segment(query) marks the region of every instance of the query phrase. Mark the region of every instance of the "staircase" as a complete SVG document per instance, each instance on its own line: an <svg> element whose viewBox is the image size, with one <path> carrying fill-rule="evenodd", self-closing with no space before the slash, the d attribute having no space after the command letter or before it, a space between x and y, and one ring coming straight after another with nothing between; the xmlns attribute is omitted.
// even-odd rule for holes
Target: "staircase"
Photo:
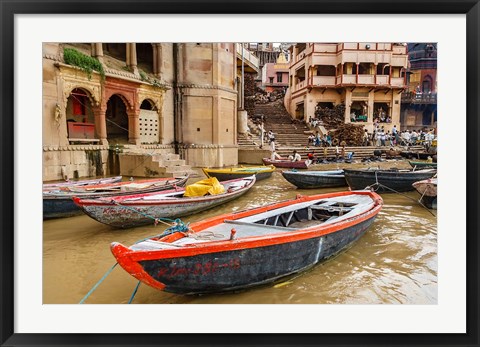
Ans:
<svg viewBox="0 0 480 347"><path fill-rule="evenodd" d="M288 113L283 104L283 100L278 100L276 101L264 104L255 104L255 114L260 115L264 115L264 127L265 131L272 130L275 135L276 143L276 148L291 147L300 147L308 145L308 133L310 130L303 121L293 121L293 120ZM268 143L268 139L265 139L265 143Z"/></svg>
<svg viewBox="0 0 480 347"><path fill-rule="evenodd" d="M185 160L180 159L178 154L169 153L159 154L138 153L130 152L119 154L120 170L120 174L125 176L144 177L173 177L182 176L188 174L196 174L189 165L185 165Z"/></svg>

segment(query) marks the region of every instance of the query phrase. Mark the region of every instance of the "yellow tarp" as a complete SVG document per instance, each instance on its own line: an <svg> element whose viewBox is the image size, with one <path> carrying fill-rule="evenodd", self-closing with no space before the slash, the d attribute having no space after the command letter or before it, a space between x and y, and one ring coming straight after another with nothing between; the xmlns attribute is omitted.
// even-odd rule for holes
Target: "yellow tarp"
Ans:
<svg viewBox="0 0 480 347"><path fill-rule="evenodd" d="M223 193L225 190L224 186L220 184L216 177L212 177L207 179L202 180L190 185L186 186L184 196L187 197L203 196L207 194L214 195Z"/></svg>

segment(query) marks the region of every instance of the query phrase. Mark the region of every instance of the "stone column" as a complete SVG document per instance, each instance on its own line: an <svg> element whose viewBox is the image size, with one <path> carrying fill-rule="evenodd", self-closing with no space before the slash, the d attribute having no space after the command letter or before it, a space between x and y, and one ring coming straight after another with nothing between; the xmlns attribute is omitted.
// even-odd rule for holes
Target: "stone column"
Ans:
<svg viewBox="0 0 480 347"><path fill-rule="evenodd" d="M352 94L350 90L346 89L345 92L345 110L344 121L345 123L349 123L351 122L350 118L351 108L352 98Z"/></svg>
<svg viewBox="0 0 480 347"><path fill-rule="evenodd" d="M127 43L127 65L134 74L138 74L137 62L136 43Z"/></svg>
<svg viewBox="0 0 480 347"><path fill-rule="evenodd" d="M359 70L359 65L357 62L356 67L356 82L358 85Z"/></svg>
<svg viewBox="0 0 480 347"><path fill-rule="evenodd" d="M373 116L374 106L375 96L375 92L374 90L369 93L368 106L368 108L367 113L368 111L367 118L367 123L373 123Z"/></svg>
<svg viewBox="0 0 480 347"><path fill-rule="evenodd" d="M158 76L156 77L161 77L162 73L163 73L162 54L162 45L159 43L154 43L152 44L153 48L154 70L154 75Z"/></svg>
<svg viewBox="0 0 480 347"><path fill-rule="evenodd" d="M101 145L108 145L107 135L106 124L106 108L98 107L93 110L94 114L95 124L96 135L98 136Z"/></svg>
<svg viewBox="0 0 480 347"><path fill-rule="evenodd" d="M139 127L139 123L140 109L132 109L128 111L127 110L128 120L128 129L129 143L137 145L140 145Z"/></svg>
<svg viewBox="0 0 480 347"><path fill-rule="evenodd" d="M94 57L96 57L103 65L104 60L103 49L102 43L93 43L94 51Z"/></svg>

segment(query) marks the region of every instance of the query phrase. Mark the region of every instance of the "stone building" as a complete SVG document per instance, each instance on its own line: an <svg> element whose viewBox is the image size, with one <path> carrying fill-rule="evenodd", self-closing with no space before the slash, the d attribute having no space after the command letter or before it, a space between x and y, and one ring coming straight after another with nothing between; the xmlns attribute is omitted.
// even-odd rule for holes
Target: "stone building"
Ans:
<svg viewBox="0 0 480 347"><path fill-rule="evenodd" d="M408 43L408 53L410 66L408 73L408 88L402 95L401 117L402 129L419 129L424 127L431 128L436 128L437 116L437 50L436 43Z"/></svg>
<svg viewBox="0 0 480 347"><path fill-rule="evenodd" d="M234 43L45 43L43 47L43 150L44 180L113 174L126 172L121 159L128 154L139 156L133 162L151 161L153 156L163 156L164 161L174 162L178 170L182 165L181 160L192 166L213 166L218 167L237 164L237 108L239 86L237 82L237 49ZM170 172L160 171L154 174L168 176Z"/></svg>
<svg viewBox="0 0 480 347"><path fill-rule="evenodd" d="M355 122L364 125L368 129L372 129L374 120L379 119L388 131L395 125L400 126L400 110L401 94L406 85L406 71L408 64L407 48L404 44L386 43L367 43L298 43L290 47L291 57L289 72L289 86L285 100L286 108L294 118L306 120L314 116L317 107L331 107L341 103L345 104L345 123Z"/></svg>

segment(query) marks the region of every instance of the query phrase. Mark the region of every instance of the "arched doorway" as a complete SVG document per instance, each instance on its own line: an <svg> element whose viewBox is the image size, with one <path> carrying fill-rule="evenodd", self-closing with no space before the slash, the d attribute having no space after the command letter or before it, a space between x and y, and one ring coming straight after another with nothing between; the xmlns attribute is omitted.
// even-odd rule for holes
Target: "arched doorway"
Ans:
<svg viewBox="0 0 480 347"><path fill-rule="evenodd" d="M106 122L107 138L110 144L127 144L129 139L128 120L127 108L125 102L119 95L115 94L110 97L107 103L106 118Z"/></svg>
<svg viewBox="0 0 480 347"><path fill-rule="evenodd" d="M74 88L71 92L67 100L66 111L66 117L68 137L70 142L93 142L98 138L95 129L93 108L91 102L91 94L87 91L81 88Z"/></svg>
<svg viewBox="0 0 480 347"><path fill-rule="evenodd" d="M425 93L430 93L432 90L432 79L428 74L424 79L422 83L422 92Z"/></svg>

